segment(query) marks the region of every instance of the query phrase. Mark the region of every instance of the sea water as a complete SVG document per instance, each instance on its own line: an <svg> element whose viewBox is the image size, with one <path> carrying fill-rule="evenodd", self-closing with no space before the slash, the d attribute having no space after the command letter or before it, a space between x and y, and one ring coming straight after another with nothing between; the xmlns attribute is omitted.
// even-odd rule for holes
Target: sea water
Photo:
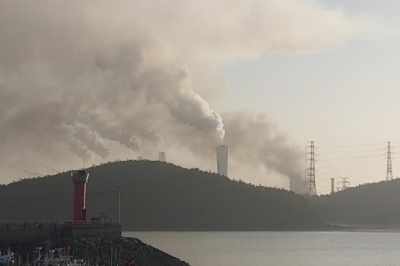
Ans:
<svg viewBox="0 0 400 266"><path fill-rule="evenodd" d="M371 266L382 265L387 266L400 265L400 233L374 232L124 232L123 236L136 238L186 262L193 266L314 266Z"/></svg>

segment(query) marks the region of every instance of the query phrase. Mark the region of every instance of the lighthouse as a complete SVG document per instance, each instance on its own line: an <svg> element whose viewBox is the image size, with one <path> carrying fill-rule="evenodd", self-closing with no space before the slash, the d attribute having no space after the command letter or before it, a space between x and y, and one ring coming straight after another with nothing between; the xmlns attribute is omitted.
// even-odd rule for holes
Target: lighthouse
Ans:
<svg viewBox="0 0 400 266"><path fill-rule="evenodd" d="M71 174L72 178L72 182L74 183L74 190L73 211L73 221L85 221L86 219L86 185L88 181L89 175L85 170L80 170Z"/></svg>

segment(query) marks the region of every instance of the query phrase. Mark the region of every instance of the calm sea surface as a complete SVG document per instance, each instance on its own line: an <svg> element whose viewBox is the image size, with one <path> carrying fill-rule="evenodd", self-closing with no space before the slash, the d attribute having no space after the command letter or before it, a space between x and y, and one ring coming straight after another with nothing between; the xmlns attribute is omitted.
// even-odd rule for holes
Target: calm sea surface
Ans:
<svg viewBox="0 0 400 266"><path fill-rule="evenodd" d="M275 266L331 266L336 265L347 266L365 266L380 265L385 266L400 265L400 233L362 232L124 232L122 236L138 238L144 242L189 263L193 266Z"/></svg>

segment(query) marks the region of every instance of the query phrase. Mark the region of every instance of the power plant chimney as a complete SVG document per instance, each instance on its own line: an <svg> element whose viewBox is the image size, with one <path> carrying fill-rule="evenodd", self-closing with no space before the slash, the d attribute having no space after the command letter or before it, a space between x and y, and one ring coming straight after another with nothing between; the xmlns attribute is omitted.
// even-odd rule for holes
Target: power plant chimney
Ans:
<svg viewBox="0 0 400 266"><path fill-rule="evenodd" d="M220 145L220 146L216 148L217 162L217 173L223 176L228 176L228 167L229 151L229 147L224 145Z"/></svg>
<svg viewBox="0 0 400 266"><path fill-rule="evenodd" d="M160 152L159 155L159 161L161 162L165 162L166 160L166 153L164 152Z"/></svg>
<svg viewBox="0 0 400 266"><path fill-rule="evenodd" d="M71 174L72 178L72 182L74 183L74 192L73 213L73 221L85 221L86 219L86 185L88 181L89 175L85 170L80 170L76 172Z"/></svg>
<svg viewBox="0 0 400 266"><path fill-rule="evenodd" d="M335 190L335 186L334 181L335 183L335 178L331 178L331 194L334 194Z"/></svg>

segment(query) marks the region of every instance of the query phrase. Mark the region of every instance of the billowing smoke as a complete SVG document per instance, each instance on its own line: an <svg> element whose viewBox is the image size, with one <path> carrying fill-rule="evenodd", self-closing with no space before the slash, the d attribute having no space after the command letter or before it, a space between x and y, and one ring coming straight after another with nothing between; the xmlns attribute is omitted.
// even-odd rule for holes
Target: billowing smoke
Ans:
<svg viewBox="0 0 400 266"><path fill-rule="evenodd" d="M232 147L239 161L249 164L259 164L291 178L297 178L299 154L275 129L270 122L262 117L240 114L221 116L201 94L217 99L224 89L213 83L214 78L195 78L205 74L195 72L207 65L211 69L214 64L256 57L268 52L313 52L342 42L358 32L358 24L348 19L340 12L326 10L314 2L289 0L277 1L251 0L187 1L177 0L163 1L120 1L2 0L0 4L0 151L0 166L4 175L13 173L12 168L33 172L39 168L54 169L51 163L68 169L77 163L76 156L89 160L108 160L118 157L113 155L114 148L119 145L138 153L148 149L156 151L161 147L177 147L203 156L223 141Z"/></svg>
<svg viewBox="0 0 400 266"><path fill-rule="evenodd" d="M241 112L242 113L235 113L224 116L227 133L226 137L226 141L231 147L235 157L238 157L239 161L254 165L259 164L265 165L266 169L270 169L282 174L290 179L290 183L295 191L303 193L307 192L307 184L304 175L303 163L304 153L303 149L291 143L284 134L280 133L274 122L270 121L265 115L259 115L255 116Z"/></svg>

